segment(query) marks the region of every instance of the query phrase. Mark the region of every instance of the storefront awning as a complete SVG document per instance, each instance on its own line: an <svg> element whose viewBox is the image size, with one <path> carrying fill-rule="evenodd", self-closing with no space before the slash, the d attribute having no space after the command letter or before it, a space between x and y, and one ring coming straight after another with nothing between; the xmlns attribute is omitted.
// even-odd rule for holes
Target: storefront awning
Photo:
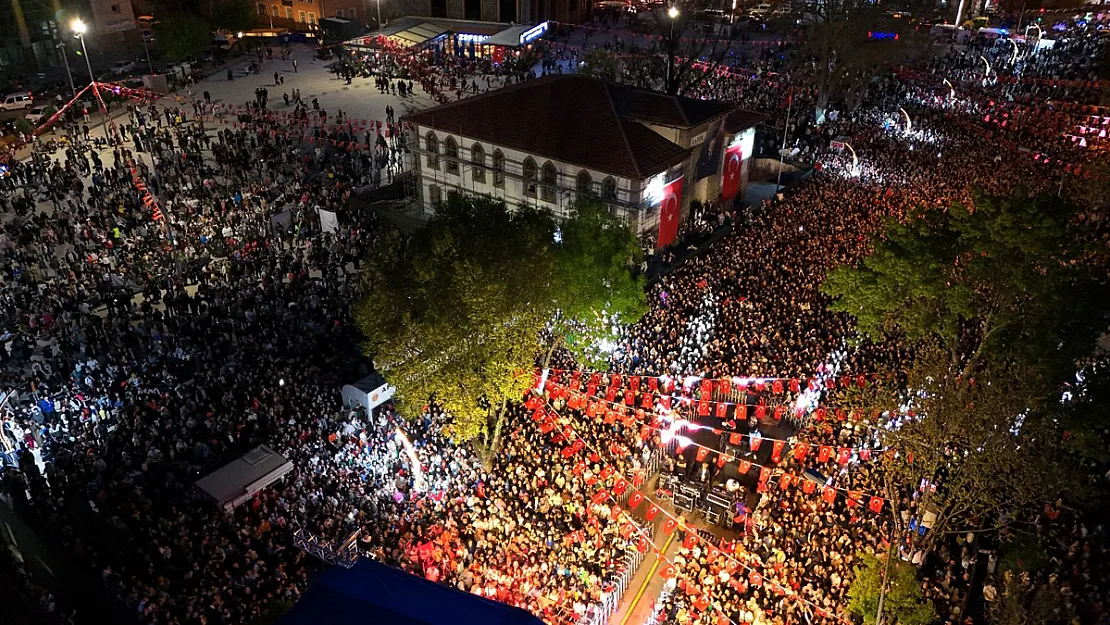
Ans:
<svg viewBox="0 0 1110 625"><path fill-rule="evenodd" d="M542 35L547 30L547 21L537 25L529 25L513 26L495 34L482 43L485 45L490 45L508 47L513 48L525 45Z"/></svg>
<svg viewBox="0 0 1110 625"><path fill-rule="evenodd" d="M383 37L402 47L410 47L419 46L436 39L447 34L449 30L433 23L425 21L415 21L410 18L404 18L379 31L347 41L344 45L351 47L373 47L377 37Z"/></svg>

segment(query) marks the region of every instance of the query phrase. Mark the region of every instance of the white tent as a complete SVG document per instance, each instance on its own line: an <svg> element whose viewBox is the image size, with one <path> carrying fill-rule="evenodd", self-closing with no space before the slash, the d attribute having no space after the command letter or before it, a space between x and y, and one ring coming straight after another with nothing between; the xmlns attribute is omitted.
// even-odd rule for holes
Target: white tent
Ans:
<svg viewBox="0 0 1110 625"><path fill-rule="evenodd" d="M261 445L239 458L197 481L196 486L229 513L239 505L248 501L257 493L277 481L293 469L293 463L265 445Z"/></svg>
<svg viewBox="0 0 1110 625"><path fill-rule="evenodd" d="M343 405L352 406L356 404L361 405L369 412L378 406L392 398L396 389L385 382L384 378L377 374L372 374L354 383L346 385L342 388Z"/></svg>

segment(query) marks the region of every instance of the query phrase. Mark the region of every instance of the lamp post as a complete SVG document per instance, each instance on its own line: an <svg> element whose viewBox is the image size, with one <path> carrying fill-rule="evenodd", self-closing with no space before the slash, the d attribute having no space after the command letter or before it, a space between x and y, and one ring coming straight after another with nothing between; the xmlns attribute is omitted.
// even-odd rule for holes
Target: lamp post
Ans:
<svg viewBox="0 0 1110 625"><path fill-rule="evenodd" d="M377 13L377 17L379 36L383 26L381 18L381 0L376 0Z"/></svg>
<svg viewBox="0 0 1110 625"><path fill-rule="evenodd" d="M141 38L144 46L144 50L148 64L149 75L154 75L154 71L149 50L148 39L147 35L142 35Z"/></svg>
<svg viewBox="0 0 1110 625"><path fill-rule="evenodd" d="M96 80L93 72L85 43L84 35L87 31L87 25L79 18L75 18L71 24L71 28L75 36L81 43L82 49L82 53L85 58L93 91L100 103L104 116L102 120L102 128L105 140L109 140L107 125L108 110L96 87Z"/></svg>
<svg viewBox="0 0 1110 625"><path fill-rule="evenodd" d="M64 41L58 42L57 47L61 52L65 68L66 68L67 76L71 89L73 97L76 98L77 94L68 60L68 51Z"/></svg>
<svg viewBox="0 0 1110 625"><path fill-rule="evenodd" d="M666 11L670 20L670 25L668 41L668 62L666 70L666 83L664 89L666 93L671 94L671 87L673 68L675 57L675 44L674 29L676 20L680 14L678 7L672 6Z"/></svg>

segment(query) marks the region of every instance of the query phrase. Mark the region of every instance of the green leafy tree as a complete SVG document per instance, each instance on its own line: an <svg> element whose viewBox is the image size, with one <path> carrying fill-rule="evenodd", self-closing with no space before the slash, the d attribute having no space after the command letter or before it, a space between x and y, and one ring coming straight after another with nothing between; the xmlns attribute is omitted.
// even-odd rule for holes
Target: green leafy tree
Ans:
<svg viewBox="0 0 1110 625"><path fill-rule="evenodd" d="M167 59L173 61L179 61L191 56L200 54L211 45L212 39L210 26L200 18L188 13L177 13L160 20L155 28L158 39L158 43Z"/></svg>
<svg viewBox="0 0 1110 625"><path fill-rule="evenodd" d="M1106 326L1105 272L1099 269L1072 220L1076 207L1051 197L1035 199L1019 195L1007 198L977 197L974 212L958 205L890 225L858 267L836 268L821 288L835 299L832 308L855 316L861 333L879 342L890 336L910 342L915 356L894 387L876 387L860 394L863 409L914 414L900 419L896 427L879 429L884 445L898 452L898 458L882 464L888 498L894 502L923 483L927 486L916 501L917 517L933 516L930 533L914 536L918 546L927 549L948 533L999 530L1026 510L1035 510L1061 496L1080 502L1088 495L1076 454L1067 453L1067 423L1061 416L1060 388L1095 354L1097 338Z"/></svg>
<svg viewBox="0 0 1110 625"><path fill-rule="evenodd" d="M641 283L628 275L631 251L622 237L634 238L629 231L588 205L575 211L563 227L563 247L555 242L556 224L549 214L524 207L510 212L501 201L463 197L440 204L435 217L424 227L408 237L392 231L377 242L366 266L367 297L356 306L355 319L366 337L365 348L396 390L402 412L414 416L431 396L451 414L450 434L459 440L473 440L487 461L499 445L505 403L521 397L532 384L532 370L543 347L541 337L553 328L566 332L593 327L593 314L611 310L630 324L644 305L642 288L638 300L632 290Z"/></svg>
<svg viewBox="0 0 1110 625"><path fill-rule="evenodd" d="M854 568L854 577L849 588L849 598L848 609L851 614L862 617L866 624L875 623L886 576L885 595L882 599L883 613L883 622L901 625L926 625L936 618L935 607L923 596L914 566L896 559L892 561L890 571L886 570L886 557L867 554L860 554L859 563Z"/></svg>
<svg viewBox="0 0 1110 625"><path fill-rule="evenodd" d="M606 206L596 200L580 200L571 208L571 217L560 227L561 243L554 246L555 266L551 297L555 307L555 315L551 326L553 338L548 354L557 346L566 347L578 363L589 368L602 368L609 354L597 346L616 342L618 328L641 318L647 312L644 277L633 274L630 269L638 266L642 258L642 250L628 225L610 213Z"/></svg>
<svg viewBox="0 0 1110 625"><path fill-rule="evenodd" d="M989 353L1032 366L1056 382L1074 377L1077 362L1093 354L1098 336L1106 329L1108 302L1105 267L1100 267L1075 222L1076 206L1054 197L1031 198L1020 193L1010 197L977 197L974 210L956 203L945 211L929 211L904 223L891 223L859 266L836 268L821 287L833 300L832 309L853 315L862 334L880 341L890 332L905 335L911 342L929 338L940 339L950 351L952 362L965 378L976 377L978 363Z"/></svg>
<svg viewBox="0 0 1110 625"><path fill-rule="evenodd" d="M220 0L213 9L212 18L212 25L217 28L226 30L233 33L248 30L254 27L257 12L251 0Z"/></svg>
<svg viewBox="0 0 1110 625"><path fill-rule="evenodd" d="M577 71L581 75L616 82L621 78L621 63L619 58L614 52L601 48L593 48L586 52L583 58L583 66Z"/></svg>
<svg viewBox="0 0 1110 625"><path fill-rule="evenodd" d="M991 625L1064 625L1078 621L1073 608L1068 607L1070 603L1055 582L1034 584L1027 574L1016 575L1012 572L1007 572L1002 575L1002 591L997 592L996 598L988 603L984 611Z"/></svg>

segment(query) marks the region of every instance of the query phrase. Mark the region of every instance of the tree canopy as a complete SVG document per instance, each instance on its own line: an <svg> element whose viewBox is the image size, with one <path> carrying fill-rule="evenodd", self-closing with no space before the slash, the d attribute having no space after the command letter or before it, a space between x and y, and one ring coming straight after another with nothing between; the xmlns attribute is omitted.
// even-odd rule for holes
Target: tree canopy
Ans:
<svg viewBox="0 0 1110 625"><path fill-rule="evenodd" d="M828 277L821 289L835 300L831 308L854 316L860 332L878 341L891 332L904 335L911 342L937 337L949 347L964 376L974 376L976 366L987 352L1030 365L1056 382L1074 376L1078 361L1090 355L1107 326L1108 298L1105 269L1098 266L1073 221L1077 207L1054 197L1031 198L1021 193L1008 197L977 197L974 209L958 204L912 217L905 223L891 223L874 242L874 249L858 266L837 268Z"/></svg>
<svg viewBox="0 0 1110 625"><path fill-rule="evenodd" d="M929 601L924 598L914 567L907 563L894 559L891 564L892 568L887 572L886 593L883 603L884 622L902 625L926 625L936 618L935 610ZM851 614L862 617L864 623L874 623L877 616L884 575L885 557L879 557L869 554L860 554L858 565L854 567L854 578L849 589L849 600L848 609Z"/></svg>
<svg viewBox="0 0 1110 625"><path fill-rule="evenodd" d="M257 13L254 4L249 0L221 0L214 8L212 15L212 26L232 32L248 30L254 26Z"/></svg>
<svg viewBox="0 0 1110 625"><path fill-rule="evenodd" d="M1094 364L1098 338L1107 327L1106 275L1074 224L1075 207L1054 197L1033 199L1020 194L1009 197L977 197L973 210L959 204L890 224L858 266L834 269L821 288L835 299L831 308L854 316L861 332L874 340L908 341L914 354L892 388L883 384L855 394L863 410L895 415L878 432L882 445L898 455L882 464L888 498L905 501L916 490L914 520L935 515L929 535L914 539L924 547L946 533L1000 528L1012 523L1020 510L1036 509L1061 497L1081 501L1087 494L1078 452L1097 447L1097 439L1074 430L1088 422L1090 399L1103 396L1105 379ZM1089 384L1076 388L1076 374L1087 370ZM1071 388L1074 401L1061 402L1061 393Z"/></svg>
<svg viewBox="0 0 1110 625"><path fill-rule="evenodd" d="M401 410L413 416L431 396L452 415L451 434L460 441L480 438L487 449L496 449L504 402L521 397L532 381L532 372L545 335L567 336L566 346L589 354L585 339L567 334L604 334L610 326L600 320L619 315L620 322L634 323L645 309L642 282L630 272L639 259L634 233L597 203L579 203L561 229L550 214L526 207L510 210L500 201L463 197L443 202L428 224L408 237L395 232L383 236L366 264L367 296L356 306L355 319L366 337L365 348L396 390ZM556 232L561 232L562 243L556 243Z"/></svg>
<svg viewBox="0 0 1110 625"><path fill-rule="evenodd" d="M168 60L177 61L200 53L210 46L212 39L209 25L201 19L190 13L179 12L161 20L155 27L159 45Z"/></svg>

